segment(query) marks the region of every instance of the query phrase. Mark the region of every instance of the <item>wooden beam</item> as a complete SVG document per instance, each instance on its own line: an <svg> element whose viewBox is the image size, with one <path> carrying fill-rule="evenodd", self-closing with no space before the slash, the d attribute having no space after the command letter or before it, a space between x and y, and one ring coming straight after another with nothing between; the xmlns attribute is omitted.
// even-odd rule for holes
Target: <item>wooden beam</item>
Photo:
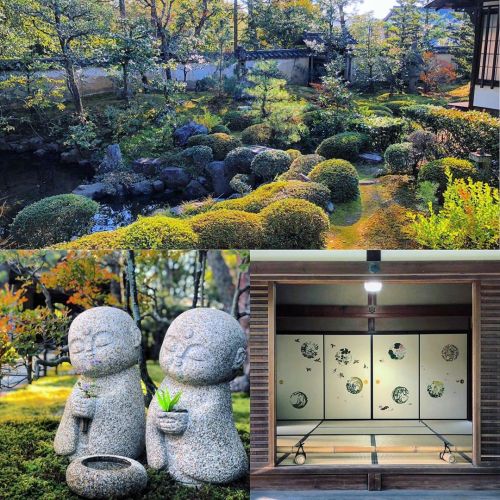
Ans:
<svg viewBox="0 0 500 500"><path fill-rule="evenodd" d="M481 461L481 282L475 281L472 288L472 428L473 446L472 459L474 465L480 465Z"/></svg>
<svg viewBox="0 0 500 500"><path fill-rule="evenodd" d="M330 317L353 318L391 318L414 317L470 317L472 314L472 306L468 304L434 305L398 305L376 306L373 313L369 306L349 306L327 305L308 305L286 304L278 304L276 314L278 318L295 317Z"/></svg>
<svg viewBox="0 0 500 500"><path fill-rule="evenodd" d="M269 368L268 391L269 408L268 421L268 434L269 438L268 461L268 465L274 466L276 462L276 449L277 445L276 426L276 409L277 405L276 398L276 376L275 369L276 365L275 352L276 324L276 285L272 282L268 284L268 364Z"/></svg>

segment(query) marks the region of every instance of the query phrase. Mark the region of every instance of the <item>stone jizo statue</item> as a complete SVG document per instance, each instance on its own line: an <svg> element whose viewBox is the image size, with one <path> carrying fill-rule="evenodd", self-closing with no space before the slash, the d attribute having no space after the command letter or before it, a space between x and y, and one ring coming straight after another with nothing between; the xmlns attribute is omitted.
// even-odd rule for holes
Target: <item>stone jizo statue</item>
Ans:
<svg viewBox="0 0 500 500"><path fill-rule="evenodd" d="M185 484L196 486L205 483L229 483L244 475L248 470L247 456L234 424L229 383L244 361L246 354L246 338L238 322L227 313L212 309L198 308L184 312L173 321L165 336L160 353L160 364L166 375L159 390L167 389L172 396L181 391L180 399L172 412L165 412L160 408L157 397L153 398L148 412L146 434L147 457L149 466L156 469L166 469L173 478Z"/></svg>
<svg viewBox="0 0 500 500"><path fill-rule="evenodd" d="M144 448L145 422L145 410L139 370L137 364L139 358L141 335L139 330L130 316L120 309L109 307L97 307L85 311L76 317L70 326L68 339L71 364L80 376L67 401L61 421L55 437L54 448L57 454L66 456L71 460L81 456L97 454L109 454L135 458L139 457Z"/></svg>

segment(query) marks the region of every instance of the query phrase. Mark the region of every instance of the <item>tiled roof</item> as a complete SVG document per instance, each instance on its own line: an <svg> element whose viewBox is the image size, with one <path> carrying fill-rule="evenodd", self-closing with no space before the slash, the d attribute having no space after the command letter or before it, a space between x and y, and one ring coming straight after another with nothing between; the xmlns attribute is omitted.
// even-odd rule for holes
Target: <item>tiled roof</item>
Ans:
<svg viewBox="0 0 500 500"><path fill-rule="evenodd" d="M272 49L266 50L244 51L241 55L242 59L249 60L256 60L279 59L290 59L302 57L308 57L310 54L310 49Z"/></svg>

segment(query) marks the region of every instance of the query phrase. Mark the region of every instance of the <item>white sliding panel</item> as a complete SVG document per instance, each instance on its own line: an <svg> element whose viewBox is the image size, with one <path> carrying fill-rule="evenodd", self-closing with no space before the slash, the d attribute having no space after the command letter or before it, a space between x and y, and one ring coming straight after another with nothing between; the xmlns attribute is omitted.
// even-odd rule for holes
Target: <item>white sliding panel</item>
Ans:
<svg viewBox="0 0 500 500"><path fill-rule="evenodd" d="M421 354L420 369L420 401L421 405L420 414L422 419L467 419L467 334L421 334L420 339L420 350Z"/></svg>
<svg viewBox="0 0 500 500"><path fill-rule="evenodd" d="M373 342L373 417L380 419L419 419L419 348L418 335L404 334L379 335L374 334Z"/></svg>
<svg viewBox="0 0 500 500"><path fill-rule="evenodd" d="M371 348L369 335L355 334L353 335L325 335L325 419L371 419Z"/></svg>
<svg viewBox="0 0 500 500"><path fill-rule="evenodd" d="M322 419L324 414L324 385L323 362L323 335L296 334L276 335L276 382L277 404L277 419L281 420L292 419Z"/></svg>

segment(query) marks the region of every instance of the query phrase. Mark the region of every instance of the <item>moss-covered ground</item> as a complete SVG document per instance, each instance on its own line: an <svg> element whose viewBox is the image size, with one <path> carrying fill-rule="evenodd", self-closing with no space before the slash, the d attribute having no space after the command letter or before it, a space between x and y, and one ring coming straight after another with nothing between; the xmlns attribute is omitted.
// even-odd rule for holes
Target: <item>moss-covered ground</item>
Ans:
<svg viewBox="0 0 500 500"><path fill-rule="evenodd" d="M31 499L56 500L77 499L66 486L65 479L66 459L55 455L52 444L65 401L76 379L70 371L70 365L60 367L58 376L51 370L49 375L19 389L2 395L0 399L0 498L12 500ZM228 486L207 486L198 490L180 486L165 473L148 469L149 482L147 490L138 499L162 499L241 500L249 498L249 483L247 478ZM249 396L242 394L233 394L233 407L235 422L247 450L249 450ZM150 374L158 385L162 379L162 373L158 364L149 363ZM140 460L145 463L145 457Z"/></svg>

